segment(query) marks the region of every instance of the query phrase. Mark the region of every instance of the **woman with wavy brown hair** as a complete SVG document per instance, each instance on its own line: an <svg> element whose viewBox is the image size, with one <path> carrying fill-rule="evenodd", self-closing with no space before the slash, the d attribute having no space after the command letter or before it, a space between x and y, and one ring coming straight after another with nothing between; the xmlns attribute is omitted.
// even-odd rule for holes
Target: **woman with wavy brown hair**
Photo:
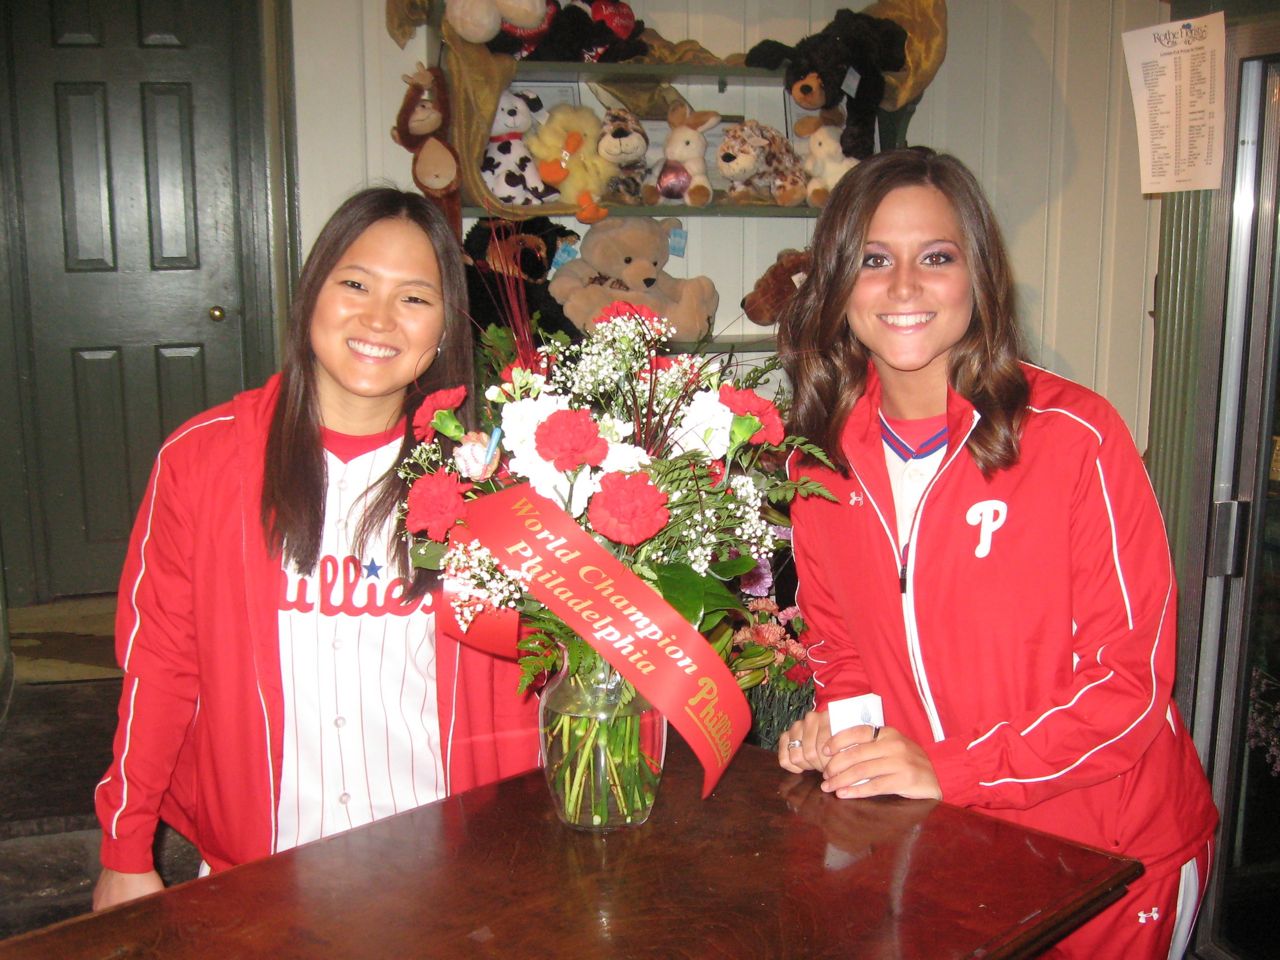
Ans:
<svg viewBox="0 0 1280 960"><path fill-rule="evenodd" d="M815 708L780 739L779 763L790 772L818 771L825 790L845 799L895 795L943 800L1136 858L1147 868L1125 897L1057 945L1049 957L1182 956L1206 878L1217 816L1199 760L1173 702L1175 581L1160 511L1128 429L1111 405L1088 389L1024 362L1008 259L994 214L974 176L956 158L913 149L875 155L841 179L815 227L811 270L781 321L780 350L795 390L790 431L818 438L830 463L792 463L792 473L822 482L835 499L803 498L792 507L799 604L814 639Z"/></svg>

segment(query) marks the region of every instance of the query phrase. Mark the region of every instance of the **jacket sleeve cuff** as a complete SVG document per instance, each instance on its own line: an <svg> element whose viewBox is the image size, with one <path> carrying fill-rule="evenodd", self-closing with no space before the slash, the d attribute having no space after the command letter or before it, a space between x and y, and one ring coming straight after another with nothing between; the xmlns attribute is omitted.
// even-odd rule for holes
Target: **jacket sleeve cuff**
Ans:
<svg viewBox="0 0 1280 960"><path fill-rule="evenodd" d="M104 834L100 850L101 867L123 873L145 873L155 869L153 855L153 837L136 837L125 839L113 840Z"/></svg>
<svg viewBox="0 0 1280 960"><path fill-rule="evenodd" d="M970 763L970 752L965 744L954 737L937 742L920 744L930 759L942 794L942 800L952 805L965 806L980 805L981 796L977 782L977 776Z"/></svg>

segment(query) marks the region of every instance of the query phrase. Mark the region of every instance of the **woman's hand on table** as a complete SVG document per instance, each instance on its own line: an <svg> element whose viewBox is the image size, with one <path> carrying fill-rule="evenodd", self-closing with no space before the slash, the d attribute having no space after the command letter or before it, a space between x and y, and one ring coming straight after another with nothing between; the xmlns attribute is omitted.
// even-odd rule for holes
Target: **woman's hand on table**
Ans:
<svg viewBox="0 0 1280 960"><path fill-rule="evenodd" d="M827 755L821 767L824 779L821 789L842 798L859 798L886 795L893 795L917 799L941 799L941 789L930 760L918 743L904 736L894 728L857 725L828 738L821 749Z"/></svg>
<svg viewBox="0 0 1280 960"><path fill-rule="evenodd" d="M809 712L805 717L797 721L780 737L778 745L778 759L782 768L793 773L800 773L809 770L823 770L830 756L822 750L831 737L829 713L825 710Z"/></svg>
<svg viewBox="0 0 1280 960"><path fill-rule="evenodd" d="M104 868L101 872L93 892L92 906L94 911L103 910L164 889L163 882L155 870L142 873L124 873Z"/></svg>

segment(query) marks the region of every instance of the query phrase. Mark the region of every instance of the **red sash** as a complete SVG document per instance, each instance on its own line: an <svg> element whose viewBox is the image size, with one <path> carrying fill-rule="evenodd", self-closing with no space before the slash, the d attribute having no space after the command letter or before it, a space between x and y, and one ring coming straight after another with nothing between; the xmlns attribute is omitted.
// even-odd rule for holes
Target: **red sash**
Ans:
<svg viewBox="0 0 1280 960"><path fill-rule="evenodd" d="M751 726L750 709L733 675L705 639L656 592L589 536L568 513L523 483L471 502L466 529L506 567L523 571L529 578L527 590L585 640L670 721L689 744L704 767L703 797L710 793ZM509 656L514 634L514 614L505 612L484 625L479 617L466 632L448 624L451 614L445 614L445 630L463 642Z"/></svg>

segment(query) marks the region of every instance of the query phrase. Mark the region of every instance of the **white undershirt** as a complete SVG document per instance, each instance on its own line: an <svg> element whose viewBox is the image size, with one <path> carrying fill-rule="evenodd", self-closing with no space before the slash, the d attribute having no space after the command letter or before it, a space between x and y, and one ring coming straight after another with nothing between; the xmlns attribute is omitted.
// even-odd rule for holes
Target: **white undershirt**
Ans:
<svg viewBox="0 0 1280 960"><path fill-rule="evenodd" d="M364 505L361 494L397 460L400 438L346 463L326 451L328 484L321 558L313 575L302 577L288 566L278 619L285 720L277 847L278 851L352 828L443 797L445 793L437 704L434 620L430 594L409 606L398 602L405 585L397 580L387 543L392 523L368 544L360 557L351 556L351 540ZM401 616L384 608L413 612Z"/></svg>
<svg viewBox="0 0 1280 960"><path fill-rule="evenodd" d="M919 459L904 460L886 443L884 449L887 468L894 500L899 547L908 544L915 512L925 489L938 469L946 452L945 445L929 455Z"/></svg>

